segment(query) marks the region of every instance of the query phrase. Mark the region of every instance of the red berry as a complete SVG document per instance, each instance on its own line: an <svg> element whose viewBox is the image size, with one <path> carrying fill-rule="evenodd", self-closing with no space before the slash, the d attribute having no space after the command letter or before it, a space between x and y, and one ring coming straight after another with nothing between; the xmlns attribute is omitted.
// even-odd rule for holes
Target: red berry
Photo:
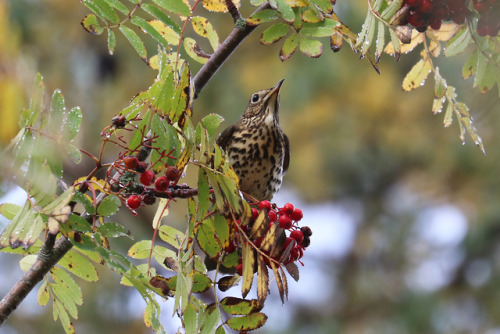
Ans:
<svg viewBox="0 0 500 334"><path fill-rule="evenodd" d="M289 216L285 215L281 215L279 218L279 226L284 229L290 229L292 226L292 220Z"/></svg>
<svg viewBox="0 0 500 334"><path fill-rule="evenodd" d="M272 211L269 211L268 215L271 223L276 221L277 217L277 215L275 211L271 210Z"/></svg>
<svg viewBox="0 0 500 334"><path fill-rule="evenodd" d="M283 207L283 211L288 215L289 215L293 212L294 208L293 204L289 203L286 203Z"/></svg>
<svg viewBox="0 0 500 334"><path fill-rule="evenodd" d="M225 250L227 253L231 253L235 251L236 250L236 246L234 242L232 241L230 241L228 246L225 249Z"/></svg>
<svg viewBox="0 0 500 334"><path fill-rule="evenodd" d="M304 237L304 239L301 244L301 245L303 248L307 248L310 244L310 238L308 237Z"/></svg>
<svg viewBox="0 0 500 334"><path fill-rule="evenodd" d="M269 201L265 200L259 203L259 208L262 209L266 209L270 211L271 209L271 203Z"/></svg>
<svg viewBox="0 0 500 334"><path fill-rule="evenodd" d="M295 208L291 214L290 213L290 218L295 221L300 221L303 217L303 213L301 209Z"/></svg>
<svg viewBox="0 0 500 334"><path fill-rule="evenodd" d="M432 12L433 10L433 5L431 1L432 0L422 0L421 4L418 9L420 13L428 14Z"/></svg>
<svg viewBox="0 0 500 334"><path fill-rule="evenodd" d="M133 156L126 156L123 160L126 168L129 169L136 169L139 164L137 157Z"/></svg>
<svg viewBox="0 0 500 334"><path fill-rule="evenodd" d="M166 168L165 174L168 180L172 182L177 182L181 175L181 173L176 166L170 166Z"/></svg>
<svg viewBox="0 0 500 334"><path fill-rule="evenodd" d="M408 5L413 9L419 6L421 1L422 0L407 0Z"/></svg>
<svg viewBox="0 0 500 334"><path fill-rule="evenodd" d="M303 251L302 247L298 246L297 246L293 248L290 253L290 260L292 261L296 261L303 257Z"/></svg>
<svg viewBox="0 0 500 334"><path fill-rule="evenodd" d="M139 196L135 195L130 195L127 200L127 204L130 208L134 210L139 208L141 203L141 200Z"/></svg>
<svg viewBox="0 0 500 334"><path fill-rule="evenodd" d="M152 184L154 180L155 176L154 172L150 170L148 170L146 171L140 175L140 181L143 185L148 186Z"/></svg>
<svg viewBox="0 0 500 334"><path fill-rule="evenodd" d="M236 270L238 274L238 275L242 276L242 272L243 266L242 264L238 264L236 268Z"/></svg>
<svg viewBox="0 0 500 334"><path fill-rule="evenodd" d="M258 210L254 208L252 208L252 220L256 220L259 214Z"/></svg>
<svg viewBox="0 0 500 334"><path fill-rule="evenodd" d="M160 176L155 182L155 187L157 191L162 192L166 191L167 190L169 185L169 180L164 176Z"/></svg>
<svg viewBox="0 0 500 334"><path fill-rule="evenodd" d="M304 238L304 235L302 231L298 230L295 230L291 232L290 235L291 238L295 239L298 244L301 244Z"/></svg>

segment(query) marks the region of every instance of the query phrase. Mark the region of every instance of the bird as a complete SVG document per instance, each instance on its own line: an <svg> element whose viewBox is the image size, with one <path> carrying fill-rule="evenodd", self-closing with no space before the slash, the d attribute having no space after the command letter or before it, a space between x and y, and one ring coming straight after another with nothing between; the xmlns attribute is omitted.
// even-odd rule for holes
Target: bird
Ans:
<svg viewBox="0 0 500 334"><path fill-rule="evenodd" d="M270 201L280 189L284 175L288 170L290 159L289 139L282 130L279 124L279 95L284 79L282 79L274 87L256 92L251 96L245 111L234 125L228 127L218 137L217 144L225 151L234 170L239 179L239 187L246 198L262 201L266 200Z"/></svg>

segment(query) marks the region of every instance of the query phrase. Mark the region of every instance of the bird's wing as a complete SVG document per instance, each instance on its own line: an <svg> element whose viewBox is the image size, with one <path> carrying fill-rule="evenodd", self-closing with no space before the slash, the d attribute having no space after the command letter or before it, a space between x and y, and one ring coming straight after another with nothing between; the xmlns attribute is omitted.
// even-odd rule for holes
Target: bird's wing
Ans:
<svg viewBox="0 0 500 334"><path fill-rule="evenodd" d="M227 147L229 144L233 136L233 134L235 130L235 125L232 125L224 130L219 136L217 140L217 144L223 149L226 151Z"/></svg>
<svg viewBox="0 0 500 334"><path fill-rule="evenodd" d="M284 153L283 172L284 173L288 170L290 158L290 154L289 141L288 137L284 134L283 133L284 139Z"/></svg>

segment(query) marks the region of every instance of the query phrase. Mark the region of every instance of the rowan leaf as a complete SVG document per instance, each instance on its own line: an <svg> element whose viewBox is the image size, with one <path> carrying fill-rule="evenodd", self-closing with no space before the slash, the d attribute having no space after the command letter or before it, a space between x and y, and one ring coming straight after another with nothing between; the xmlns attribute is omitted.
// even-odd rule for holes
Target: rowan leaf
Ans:
<svg viewBox="0 0 500 334"><path fill-rule="evenodd" d="M196 16L191 18L191 22L194 30L197 34L208 39L213 50L217 50L219 43L219 39L218 35L216 31L210 22L205 17Z"/></svg>
<svg viewBox="0 0 500 334"><path fill-rule="evenodd" d="M279 22L269 27L263 32L261 36L260 41L262 44L272 44L276 42L286 35L288 33L289 27L288 25L282 22Z"/></svg>
<svg viewBox="0 0 500 334"><path fill-rule="evenodd" d="M254 271L253 273L255 262L254 251L252 247L251 247L249 243L244 243L242 246L242 266L243 264L242 273L242 294L244 298L250 291L252 284L253 279Z"/></svg>
<svg viewBox="0 0 500 334"><path fill-rule="evenodd" d="M250 16L246 21L247 24L251 26L256 26L260 24L273 21L279 18L278 12L276 10L272 9L266 9L257 12Z"/></svg>
<svg viewBox="0 0 500 334"><path fill-rule="evenodd" d="M225 0L202 0L202 3L205 8L210 11L219 12L224 13L228 11L227 5ZM240 7L240 0L233 0L233 4L238 8Z"/></svg>
<svg viewBox="0 0 500 334"><path fill-rule="evenodd" d="M309 38L303 37L301 37L299 43L299 48L301 52L307 56L312 58L316 58L320 57L323 51L323 47L321 42L317 40Z"/></svg>
<svg viewBox="0 0 500 334"><path fill-rule="evenodd" d="M287 37L280 51L280 57L281 61L284 61L290 58L293 54L297 48L299 41L299 36L296 32Z"/></svg>
<svg viewBox="0 0 500 334"><path fill-rule="evenodd" d="M234 317L227 320L226 322L231 329L242 331L248 331L256 329L261 327L265 324L267 320L267 316L263 313L257 312L259 313L253 313L245 316L239 317Z"/></svg>
<svg viewBox="0 0 500 334"><path fill-rule="evenodd" d="M94 35L98 35L102 34L105 28L101 26L97 18L94 14L88 14L83 20L82 18L81 24L86 31Z"/></svg>
<svg viewBox="0 0 500 334"><path fill-rule="evenodd" d="M258 300L254 299L249 300L230 296L223 298L220 302L220 306L221 304L223 310L229 314L234 315L247 315L252 313L259 312L263 308L263 304L261 304Z"/></svg>
<svg viewBox="0 0 500 334"><path fill-rule="evenodd" d="M152 1L161 7L166 10L182 16L186 16L187 17L191 15L191 10L189 6L184 2L181 0L154 0Z"/></svg>
<svg viewBox="0 0 500 334"><path fill-rule="evenodd" d="M432 68L432 63L427 59L420 59L412 68L405 77L403 81L402 87L404 91L410 91L423 85L426 79Z"/></svg>
<svg viewBox="0 0 500 334"><path fill-rule="evenodd" d="M127 39L143 61L147 62L147 52L145 47L144 44L140 38L133 30L128 27L124 25L121 25L119 29Z"/></svg>
<svg viewBox="0 0 500 334"><path fill-rule="evenodd" d="M266 299L269 288L269 274L268 272L266 263L262 255L258 255L257 260L258 267L257 276L257 294L259 302L259 303L263 305Z"/></svg>

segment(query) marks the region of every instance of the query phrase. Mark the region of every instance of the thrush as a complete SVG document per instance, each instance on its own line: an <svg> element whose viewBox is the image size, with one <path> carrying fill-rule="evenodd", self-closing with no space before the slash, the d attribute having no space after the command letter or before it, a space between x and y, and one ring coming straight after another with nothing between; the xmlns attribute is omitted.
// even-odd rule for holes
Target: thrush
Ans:
<svg viewBox="0 0 500 334"><path fill-rule="evenodd" d="M239 186L241 191L257 200L271 200L275 193L280 189L283 177L289 166L289 140L280 128L279 121L279 93L284 80L282 79L274 87L256 92L251 97L245 111L237 122L223 131L216 142L227 154L233 168L239 179Z"/></svg>

